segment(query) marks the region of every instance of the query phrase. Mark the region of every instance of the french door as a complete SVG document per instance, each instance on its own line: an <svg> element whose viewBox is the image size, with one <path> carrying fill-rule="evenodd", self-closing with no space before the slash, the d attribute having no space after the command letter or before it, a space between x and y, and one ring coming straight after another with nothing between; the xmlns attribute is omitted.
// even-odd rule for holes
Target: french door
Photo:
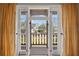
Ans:
<svg viewBox="0 0 79 59"><path fill-rule="evenodd" d="M28 10L30 11L30 22L29 22L29 25L30 25L29 30L31 31L29 32L30 33L30 36L29 37L30 37L30 55L45 55L45 54L48 55L48 9L39 9L39 8L38 9L37 8L34 8L35 9L32 8ZM40 52L37 52L40 51ZM46 51L44 52L44 51ZM45 53L45 52L47 52ZM38 48L39 48L39 49Z"/></svg>
<svg viewBox="0 0 79 59"><path fill-rule="evenodd" d="M61 23L62 25L61 20L61 10L60 5L52 5L52 8L50 4L49 6L47 5L48 6L44 5L33 5L32 8L29 4L29 6L27 5L19 6L18 4L17 11L17 15L16 13L17 18L17 22L16 27L17 25L16 30L17 30L16 33L16 40L17 38L16 43L16 51L17 53L15 54L20 55L51 55L51 56L55 55L53 56L58 55L62 55L63 53L62 46L63 48L63 37L62 39L63 35L62 28ZM38 6L40 7L37 7Z"/></svg>

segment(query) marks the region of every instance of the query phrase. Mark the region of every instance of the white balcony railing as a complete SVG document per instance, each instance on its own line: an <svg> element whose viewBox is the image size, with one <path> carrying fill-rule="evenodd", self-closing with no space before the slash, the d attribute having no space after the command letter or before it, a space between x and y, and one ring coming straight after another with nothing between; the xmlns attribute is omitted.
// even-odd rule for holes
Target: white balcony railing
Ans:
<svg viewBox="0 0 79 59"><path fill-rule="evenodd" d="M47 34L45 33L31 33L31 39L32 37L31 44L34 45L47 45Z"/></svg>
<svg viewBox="0 0 79 59"><path fill-rule="evenodd" d="M46 33L31 33L31 45L47 45L47 40L48 42L47 35ZM21 34L21 44L24 45L25 45L27 40L26 41L26 37L25 34ZM55 47L57 44L57 35L56 32L53 36L52 43Z"/></svg>

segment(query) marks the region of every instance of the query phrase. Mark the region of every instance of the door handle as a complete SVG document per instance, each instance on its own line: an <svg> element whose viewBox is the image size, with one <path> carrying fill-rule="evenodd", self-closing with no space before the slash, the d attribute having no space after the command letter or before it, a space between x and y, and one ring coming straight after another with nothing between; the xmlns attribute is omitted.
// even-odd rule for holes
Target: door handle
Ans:
<svg viewBox="0 0 79 59"><path fill-rule="evenodd" d="M19 33L16 33L17 36Z"/></svg>
<svg viewBox="0 0 79 59"><path fill-rule="evenodd" d="M61 33L59 34L63 35L65 34Z"/></svg>
<svg viewBox="0 0 79 59"><path fill-rule="evenodd" d="M31 24L31 21L28 23Z"/></svg>

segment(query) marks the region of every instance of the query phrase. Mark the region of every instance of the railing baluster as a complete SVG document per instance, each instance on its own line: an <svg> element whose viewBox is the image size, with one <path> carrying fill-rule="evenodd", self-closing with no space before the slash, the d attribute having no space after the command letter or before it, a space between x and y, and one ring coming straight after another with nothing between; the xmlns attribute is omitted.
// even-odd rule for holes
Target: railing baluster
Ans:
<svg viewBox="0 0 79 59"><path fill-rule="evenodd" d="M44 46L45 44L45 33L44 35Z"/></svg>
<svg viewBox="0 0 79 59"><path fill-rule="evenodd" d="M44 44L44 33L43 35L43 46Z"/></svg>
<svg viewBox="0 0 79 59"><path fill-rule="evenodd" d="M38 33L37 35L37 45L38 43Z"/></svg>
<svg viewBox="0 0 79 59"><path fill-rule="evenodd" d="M33 37L31 33L31 35L32 39L31 44L33 44Z"/></svg>
<svg viewBox="0 0 79 59"><path fill-rule="evenodd" d="M24 46L26 41L25 40L25 33L24 36Z"/></svg>
<svg viewBox="0 0 79 59"><path fill-rule="evenodd" d="M46 32L45 35L45 43L46 45L46 40L47 40L46 36Z"/></svg>
<svg viewBox="0 0 79 59"><path fill-rule="evenodd" d="M36 39L36 46L37 44L37 34L35 34L35 39L36 37L35 41Z"/></svg>
<svg viewBox="0 0 79 59"><path fill-rule="evenodd" d="M41 43L41 33L40 35L40 45Z"/></svg>
<svg viewBox="0 0 79 59"><path fill-rule="evenodd" d="M23 45L23 38L21 35L22 39L21 40L22 42L21 42Z"/></svg>
<svg viewBox="0 0 79 59"><path fill-rule="evenodd" d="M35 40L36 40L35 34L33 32L34 38L33 42L34 40L34 44L36 44Z"/></svg>
<svg viewBox="0 0 79 59"><path fill-rule="evenodd" d="M43 44L44 46L44 41L45 37L44 39L44 33L43 36Z"/></svg>
<svg viewBox="0 0 79 59"><path fill-rule="evenodd" d="M42 43L42 33L41 35L41 45Z"/></svg>
<svg viewBox="0 0 79 59"><path fill-rule="evenodd" d="M25 33L24 35L24 45L25 43Z"/></svg>
<svg viewBox="0 0 79 59"><path fill-rule="evenodd" d="M38 46L39 44L39 33L38 35Z"/></svg>
<svg viewBox="0 0 79 59"><path fill-rule="evenodd" d="M20 40L21 39L20 43L21 42L22 45L22 39L23 39L21 34Z"/></svg>
<svg viewBox="0 0 79 59"><path fill-rule="evenodd" d="M45 34L45 46L46 44L46 32Z"/></svg>
<svg viewBox="0 0 79 59"><path fill-rule="evenodd" d="M37 44L37 42L36 37L37 39L36 34L33 35L35 35L34 42L35 40L35 44Z"/></svg>
<svg viewBox="0 0 79 59"><path fill-rule="evenodd" d="M43 33L42 35L42 45L43 43Z"/></svg>
<svg viewBox="0 0 79 59"><path fill-rule="evenodd" d="M36 34L34 34L34 41L35 43L33 44L36 44Z"/></svg>
<svg viewBox="0 0 79 59"><path fill-rule="evenodd" d="M22 35L23 37L23 45L24 43L24 35Z"/></svg>
<svg viewBox="0 0 79 59"><path fill-rule="evenodd" d="M56 45L57 43L57 33L56 35Z"/></svg>
<svg viewBox="0 0 79 59"><path fill-rule="evenodd" d="M23 45L24 43L24 34L23 36Z"/></svg>
<svg viewBox="0 0 79 59"><path fill-rule="evenodd" d="M44 43L44 33L43 35L43 45Z"/></svg>
<svg viewBox="0 0 79 59"><path fill-rule="evenodd" d="M37 34L35 32L35 41L36 41L35 45L37 45Z"/></svg>
<svg viewBox="0 0 79 59"><path fill-rule="evenodd" d="M54 45L54 40L55 36L53 34L53 43Z"/></svg>
<svg viewBox="0 0 79 59"><path fill-rule="evenodd" d="M46 36L46 45L47 43L47 39L48 41L47 37L47 33Z"/></svg>
<svg viewBox="0 0 79 59"><path fill-rule="evenodd" d="M37 35L38 39L38 46L39 44L39 34L37 34L38 36Z"/></svg>
<svg viewBox="0 0 79 59"><path fill-rule="evenodd" d="M40 34L37 34L38 46L39 44L39 36L38 35Z"/></svg>
<svg viewBox="0 0 79 59"><path fill-rule="evenodd" d="M39 44L39 33L38 35L38 46Z"/></svg>
<svg viewBox="0 0 79 59"><path fill-rule="evenodd" d="M32 33L33 45L34 43L34 34Z"/></svg>
<svg viewBox="0 0 79 59"><path fill-rule="evenodd" d="M31 33L31 38L33 38L32 35ZM32 44L33 39L30 40L32 40L31 43Z"/></svg>

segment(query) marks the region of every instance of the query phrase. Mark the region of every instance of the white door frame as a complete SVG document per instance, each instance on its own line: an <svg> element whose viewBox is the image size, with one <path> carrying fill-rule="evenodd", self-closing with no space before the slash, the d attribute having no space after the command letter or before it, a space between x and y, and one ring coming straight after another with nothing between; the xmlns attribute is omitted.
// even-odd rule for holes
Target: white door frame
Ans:
<svg viewBox="0 0 79 59"><path fill-rule="evenodd" d="M16 38L15 43L16 41L15 45L16 43L16 55L18 56L19 55L19 51L21 51L20 39L21 29L20 24L21 26L20 21L21 10L22 11L28 11L27 7L25 5L24 7L17 5L16 8ZM26 44L27 46L27 41ZM27 16L28 16L28 15L27 14Z"/></svg>
<svg viewBox="0 0 79 59"><path fill-rule="evenodd" d="M57 6L50 7L52 8L51 11L57 11L58 15L58 39L57 37L58 41L58 45L57 48L58 46L58 51L60 55L60 56L64 55L63 48L64 48L63 43L63 38L64 40L63 35L62 22L62 10L61 5L57 5ZM51 19L52 19L52 18L51 17ZM52 21L51 20L51 22L52 22ZM52 25L52 24L51 23L51 25ZM53 38L53 37L52 36L52 38ZM52 48L52 50L53 50L53 49Z"/></svg>
<svg viewBox="0 0 79 59"><path fill-rule="evenodd" d="M33 6L35 7L30 7L28 8L29 14L28 12L29 16L29 20L28 18L29 22L31 21L30 12L31 9L48 9L48 20L47 18L48 22L50 22L49 19L49 8L47 7L37 7ZM29 24L28 28L29 26L28 31L29 29L28 34L29 35L28 38L29 42L28 43L28 52L29 54L27 55L30 55L30 28L29 30L30 26ZM48 49L49 47L49 39L50 41L49 35L50 31L49 33L48 31ZM48 55L50 55L49 52L48 50ZM47 26L49 27L49 25ZM49 32L49 28L48 29Z"/></svg>
<svg viewBox="0 0 79 59"><path fill-rule="evenodd" d="M51 34L52 36L51 31L51 13L50 15L51 8L53 8L59 5L59 11L58 9L60 16L59 14L60 23L59 21L61 28L60 26L60 30L58 31L60 31L59 36L61 32L62 33L63 33L62 26L62 14L61 5L59 4L55 5L51 4L52 5L47 5L47 6L43 4L43 5L40 6L39 4L39 7L35 5L31 6L33 5L29 5L25 4L27 5L17 5L16 8L16 34L19 33L20 33L18 29L20 24L19 23L19 9L22 8L28 8L28 57L30 54L30 33L29 29L30 25L29 27L30 17L30 9L48 9L48 55L52 55L51 51L50 50L52 49L51 46L52 48L51 43L52 42L51 39L52 39ZM16 35L16 44L15 42L16 46L16 55L18 55L20 47L19 44L19 35L20 34ZM60 45L60 51L61 49L60 55L63 55L64 54L63 49L63 39L61 39L60 43L61 41L62 43ZM61 36L59 37L62 38Z"/></svg>

